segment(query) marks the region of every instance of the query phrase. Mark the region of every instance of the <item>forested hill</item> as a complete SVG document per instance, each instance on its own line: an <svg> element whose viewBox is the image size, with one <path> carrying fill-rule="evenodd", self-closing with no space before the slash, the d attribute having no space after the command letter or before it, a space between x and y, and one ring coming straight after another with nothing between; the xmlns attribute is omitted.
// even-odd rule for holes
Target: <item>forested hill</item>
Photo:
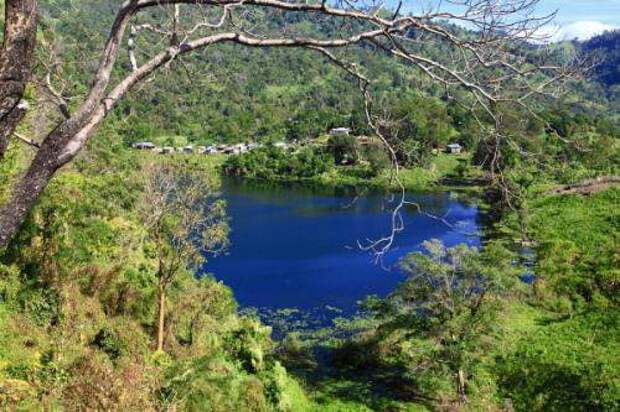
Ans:
<svg viewBox="0 0 620 412"><path fill-rule="evenodd" d="M583 52L593 54L598 63L595 68L593 74L595 79L610 87L620 85L620 30L617 30L604 33L580 44L581 48Z"/></svg>
<svg viewBox="0 0 620 412"><path fill-rule="evenodd" d="M180 146L186 141L198 144L255 140L275 140L311 137L334 126L363 126L359 90L356 83L344 75L342 69L327 63L317 52L298 50L256 49L231 45L220 44L183 58L181 62L166 69L124 99L116 108L116 119L109 119L128 143L146 139ZM83 93L114 15L115 2L95 0L56 0L42 3L44 19L48 29L46 35L62 38L63 50L54 50L63 62L79 61L82 65L62 66L62 78L68 94ZM388 57L369 56L370 50L356 53L357 59L363 59L381 90L394 92L406 84L412 89L430 90L426 79L412 77L411 71ZM322 37L339 28L322 20L313 21L299 20L291 13L286 32ZM123 53L116 72L119 76L128 69L127 55ZM69 53L78 55L79 59L71 58ZM41 56L49 61L53 57Z"/></svg>
<svg viewBox="0 0 620 412"><path fill-rule="evenodd" d="M350 126L358 133L366 133L360 93L355 82L339 68L326 62L322 56L313 51L303 50L252 49L231 45L217 45L182 59L182 63L173 65L121 101L109 122L114 124L113 129L121 134L127 144L143 140L152 140L161 145L205 144L254 140L258 141L312 138L332 127ZM56 0L41 4L46 25L45 35L62 39L63 48L41 57L49 66L53 61L78 62L82 65L65 65L59 73L68 96L83 93L113 17L113 2L89 0ZM367 48L349 52L354 60L363 61L369 77L373 79L378 105L385 105L404 96L413 96L422 118L441 106L451 114L454 128L466 136L468 125L462 108L452 107L445 90L414 69L376 51ZM287 32L320 37L339 29L333 22L322 20L298 20L294 14L289 14L287 24ZM424 54L442 61L448 53L440 47L421 44ZM598 86L585 86L583 92L594 98L601 95ZM117 74L128 69L128 59L124 56L117 68ZM597 111L608 103L604 101L595 103ZM77 54L79 59L70 58L69 54Z"/></svg>

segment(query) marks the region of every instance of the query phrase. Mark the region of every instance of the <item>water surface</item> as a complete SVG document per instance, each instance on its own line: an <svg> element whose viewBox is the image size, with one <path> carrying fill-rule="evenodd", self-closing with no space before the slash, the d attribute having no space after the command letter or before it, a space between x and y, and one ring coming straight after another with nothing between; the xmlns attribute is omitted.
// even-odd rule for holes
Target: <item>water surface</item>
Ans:
<svg viewBox="0 0 620 412"><path fill-rule="evenodd" d="M253 307L262 310L274 310L292 308L325 316L327 311L333 314L346 315L353 313L359 300L370 294L386 296L403 278L395 263L405 254L418 249L424 240L435 238L450 246L461 243L478 246L479 238L476 234L480 226L477 207L458 200L449 193L411 194L408 199L419 203L424 211L445 219L450 225L412 210L404 211L405 230L398 235L392 249L384 258L384 265L392 269L386 270L372 261L372 256L357 247L357 241L380 238L390 231L390 199L378 192L356 197L342 190L316 190L291 185L279 186L227 181L224 186L223 194L228 203L228 213L231 220L231 247L226 255L210 259L202 270L211 273L231 288L241 307Z"/></svg>

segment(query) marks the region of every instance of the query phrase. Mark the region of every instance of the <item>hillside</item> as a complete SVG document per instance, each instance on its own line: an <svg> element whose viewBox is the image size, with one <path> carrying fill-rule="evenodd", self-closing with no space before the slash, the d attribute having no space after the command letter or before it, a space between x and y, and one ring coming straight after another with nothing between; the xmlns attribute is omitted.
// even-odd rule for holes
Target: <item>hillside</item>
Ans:
<svg viewBox="0 0 620 412"><path fill-rule="evenodd" d="M203 144L245 141L266 141L313 138L333 127L348 126L361 135L368 132L362 109L361 96L355 81L340 68L328 63L322 56L307 50L250 49L229 45L216 45L203 52L184 58L182 64L173 65L124 99L114 111L114 129L120 132L126 144L144 140L153 140L160 144L181 145L186 143ZM113 15L111 3L92 0L81 0L78 8L73 0L58 0L42 4L47 36L63 43L64 48L40 56L44 66L59 61L81 62L94 61ZM467 103L457 108L454 99L445 99L448 94L445 89L432 82L418 70L386 56L381 52L365 47L351 53L356 61L364 63L368 77L374 79L374 94L380 103L404 94L419 93L434 99L444 99L440 103L452 114L462 112ZM613 96L601 101L600 85L586 82L575 91L573 111L604 110L614 102ZM57 75L63 78L61 85L68 96L81 95L93 64L72 64L63 65ZM308 21L291 14L280 18L288 19L286 31L320 37L340 29L333 22L317 19ZM613 44L614 33L583 44L583 52L602 52L610 58L609 50L617 45L617 33ZM597 79L608 82L618 78L612 61L606 60L605 65L598 68ZM453 115L452 127L463 135L468 135L472 126L462 120L468 116L457 114ZM420 43L420 52L439 61L447 57L441 46L431 48ZM118 71L127 70L129 63L124 55ZM468 95L459 95L462 104ZM462 143L467 144L470 137L464 137ZM534 47L527 53L536 53ZM449 30L462 30L450 26ZM607 90L614 94L613 87Z"/></svg>
<svg viewBox="0 0 620 412"><path fill-rule="evenodd" d="M593 71L593 78L610 88L620 85L620 30L614 30L595 37L580 44L581 49L585 53L591 54L594 58L597 64Z"/></svg>

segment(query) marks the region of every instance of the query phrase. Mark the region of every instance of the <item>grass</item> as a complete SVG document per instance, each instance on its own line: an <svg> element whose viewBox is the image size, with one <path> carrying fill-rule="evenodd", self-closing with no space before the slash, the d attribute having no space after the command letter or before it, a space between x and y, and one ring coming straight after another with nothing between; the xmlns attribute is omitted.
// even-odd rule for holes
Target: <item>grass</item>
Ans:
<svg viewBox="0 0 620 412"><path fill-rule="evenodd" d="M456 175L457 169L461 163L469 161L469 155L460 155L438 154L433 160L428 168L419 167L402 170L399 176L403 185L409 190L428 190L429 187L436 186L441 179L447 177Z"/></svg>
<svg viewBox="0 0 620 412"><path fill-rule="evenodd" d="M620 200L620 189L616 188L590 196L573 195L551 196L534 200L531 206L531 214L529 225L532 237L541 242L551 239L578 241L583 246L594 247L602 242L609 243L618 235L617 230L620 219L620 213L617 207Z"/></svg>
<svg viewBox="0 0 620 412"><path fill-rule="evenodd" d="M442 153L435 156L427 167L422 167L402 168L398 175L400 182L407 191L422 191L437 190L442 188L441 180L447 177L458 176L457 169L461 163L468 163L469 157L467 154L457 155L451 155ZM391 182L389 171L385 171L378 176L370 179L359 178L351 182L355 184L367 185L385 189L398 190L400 186L395 182ZM337 169L337 175L340 179L336 178L333 183L337 183L348 182L343 176L342 169Z"/></svg>
<svg viewBox="0 0 620 412"><path fill-rule="evenodd" d="M387 396L382 396L373 391L369 382L360 382L348 380L342 378L323 380L320 385L314 388L313 399L316 404L316 411L339 412L355 412L388 411L416 412L429 411L427 407L421 404L396 400Z"/></svg>
<svg viewBox="0 0 620 412"><path fill-rule="evenodd" d="M620 202L620 188L616 187L590 196L570 195L550 196L534 200L530 206L530 215L527 222L528 236L535 242L537 255L536 273L540 280L540 286L546 286L548 291L572 300L572 304L601 303L618 300L617 287L620 281L620 254L618 248L620 241L620 211L617 206Z"/></svg>
<svg viewBox="0 0 620 412"><path fill-rule="evenodd" d="M501 326L494 336L496 342L485 358L484 369L497 377L494 384L499 401L510 397L515 410L616 410L620 405L620 383L618 366L620 362L619 318L617 313L618 255L620 213L617 206L620 199L620 189L614 188L592 195L530 196L526 227L537 256L534 271L537 277L530 300L532 305L522 302L513 302L507 305L501 319Z"/></svg>

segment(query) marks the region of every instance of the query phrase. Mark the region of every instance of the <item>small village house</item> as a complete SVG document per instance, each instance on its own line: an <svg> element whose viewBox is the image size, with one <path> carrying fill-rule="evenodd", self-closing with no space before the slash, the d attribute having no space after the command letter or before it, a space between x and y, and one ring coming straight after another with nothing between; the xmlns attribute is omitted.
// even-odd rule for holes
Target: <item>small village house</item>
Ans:
<svg viewBox="0 0 620 412"><path fill-rule="evenodd" d="M351 133L351 129L350 128L342 127L337 127L339 128L334 128L330 130L329 134L332 136L347 136Z"/></svg>
<svg viewBox="0 0 620 412"><path fill-rule="evenodd" d="M152 150L156 148L155 144L151 142L147 141L143 141L145 142L137 142L132 145L132 146L134 149L143 150Z"/></svg>
<svg viewBox="0 0 620 412"><path fill-rule="evenodd" d="M463 148L462 147L460 144L456 143L452 143L447 145L447 152L451 154L459 154L461 153Z"/></svg>

